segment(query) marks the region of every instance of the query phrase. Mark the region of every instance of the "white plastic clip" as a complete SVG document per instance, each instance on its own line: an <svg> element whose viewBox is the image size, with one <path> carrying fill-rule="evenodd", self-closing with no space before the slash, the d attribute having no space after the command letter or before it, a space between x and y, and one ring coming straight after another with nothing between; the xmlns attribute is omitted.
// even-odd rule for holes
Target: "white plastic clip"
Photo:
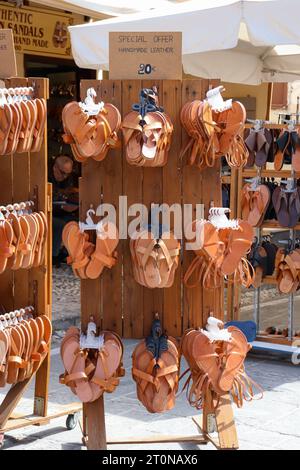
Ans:
<svg viewBox="0 0 300 470"><path fill-rule="evenodd" d="M90 319L90 320L87 326L87 333L85 334L81 332L80 337L80 348L83 349L95 349L100 350L104 345L104 335L96 336L97 332L97 327L95 321L94 323L94 318L91 314Z"/></svg>
<svg viewBox="0 0 300 470"><path fill-rule="evenodd" d="M226 214L231 212L230 209L226 208L217 207L213 207L209 209L209 218L208 216L209 222L211 222L217 229L228 228L237 229L239 226L238 220L234 219L228 219L226 215Z"/></svg>
<svg viewBox="0 0 300 470"><path fill-rule="evenodd" d="M207 336L210 340L211 341L225 341L230 342L231 340L231 333L226 329L224 329L224 325L222 321L212 316L210 316L207 321L206 330L201 329L201 332Z"/></svg>
<svg viewBox="0 0 300 470"><path fill-rule="evenodd" d="M229 109L232 108L232 99L229 99L225 101L223 99L221 92L225 91L225 88L222 86L220 86L207 91L206 96L207 100L211 107L213 111L221 112Z"/></svg>
<svg viewBox="0 0 300 470"><path fill-rule="evenodd" d="M87 91L87 95L84 101L85 102L80 102L79 105L83 111L89 115L89 116L93 116L96 115L103 110L104 106L104 102L102 101L98 103L95 103L95 99L97 95L95 89L90 87Z"/></svg>

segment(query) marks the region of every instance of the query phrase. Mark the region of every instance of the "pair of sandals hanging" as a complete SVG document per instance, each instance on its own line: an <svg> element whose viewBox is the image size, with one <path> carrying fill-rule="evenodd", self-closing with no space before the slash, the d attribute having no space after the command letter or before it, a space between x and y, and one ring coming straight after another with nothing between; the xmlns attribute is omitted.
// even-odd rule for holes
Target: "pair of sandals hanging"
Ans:
<svg viewBox="0 0 300 470"><path fill-rule="evenodd" d="M217 403L220 396L229 393L238 407L242 407L244 399L249 401L254 398L253 385L262 392L262 389L249 378L244 369L244 362L250 347L245 336L239 328L231 326L225 329L222 321L212 318L221 325L223 338L221 342L218 337L212 340L208 331L209 324L207 330L193 329L186 330L179 345L175 339L163 333L161 325L157 315L152 324L151 334L140 342L133 351L132 358L132 375L137 385L137 398L150 413L160 413L172 409L175 405L176 395L180 379L189 374L183 388L187 393L187 398L191 406L200 409L209 390L213 393ZM180 370L180 357L182 353L188 364L188 368L179 378Z"/></svg>
<svg viewBox="0 0 300 470"><path fill-rule="evenodd" d="M240 168L246 165L248 157L248 151L244 143L243 136L244 127L246 120L246 110L242 103L236 101L228 100L224 102L220 92L223 91L223 87L218 87L207 92L207 99L203 101L197 100L185 103L180 114L181 123L190 138L187 145L181 150L180 159L188 152L187 161L189 165L195 165L201 170L214 166L216 162L220 157L224 156L229 166L233 168Z"/></svg>
<svg viewBox="0 0 300 470"><path fill-rule="evenodd" d="M61 343L60 350L62 360L66 371L60 377L60 383L68 386L81 402L86 403L95 401L105 392L110 393L114 392L119 383L119 378L124 375L124 370L122 366L123 350L123 345L120 337L115 333L108 331L102 331L97 336L97 327L92 316L87 329L87 334L92 335L93 343L99 343L90 345L86 341L87 336L80 332L77 327L70 327L67 331ZM84 344L82 338L85 337Z"/></svg>
<svg viewBox="0 0 300 470"><path fill-rule="evenodd" d="M4 387L8 384L14 384L28 379L36 372L47 355L51 338L52 330L52 326L48 317L44 315L33 317L24 309L11 313L14 315L13 320L10 318L11 314L7 314L0 316L5 318L4 322L0 321L0 387Z"/></svg>
<svg viewBox="0 0 300 470"><path fill-rule="evenodd" d="M63 139L65 143L70 144L75 159L82 163L86 162L90 158L101 162L106 156L110 148L116 148L118 144L118 136L117 134L121 124L121 117L119 111L113 104L101 102L95 103L96 94L95 89L91 88L87 90L87 96L84 102L79 102L73 101L69 103L63 108L62 117L64 132Z"/></svg>
<svg viewBox="0 0 300 470"><path fill-rule="evenodd" d="M150 226L147 230L143 230L134 233L130 241L130 248L134 278L141 285L150 288L167 288L172 286L174 281L176 269L178 267L180 250L180 243L172 231L163 231L161 227L157 239Z"/></svg>
<svg viewBox="0 0 300 470"><path fill-rule="evenodd" d="M44 263L48 229L47 218L43 212L32 212L28 210L23 210L27 207L25 203L10 205L4 207L0 207L0 274L6 270L11 269L15 271L21 269L28 269L40 266Z"/></svg>
<svg viewBox="0 0 300 470"><path fill-rule="evenodd" d="M250 250L253 239L253 228L248 222L241 220L228 220L226 214L231 210L224 208L210 208L209 220L197 220L193 221L188 231L192 236L190 242L194 243L198 242L194 249L195 256L187 270L184 276L184 282L187 287L192 288L200 284L205 288L221 288L223 284L223 280L229 276L233 275L235 282L240 283L246 287L252 284L254 275L254 271L251 265L246 258L246 254Z"/></svg>
<svg viewBox="0 0 300 470"><path fill-rule="evenodd" d="M119 240L119 235L116 226L111 222L101 222L94 224L90 216L90 212L95 213L90 209L85 223L72 221L65 225L62 235L62 240L64 245L68 252L67 263L71 265L75 276L84 279L98 279L105 267L110 269L117 263L117 254L116 250ZM95 231L96 237L95 243L91 236L84 230L88 230L90 234Z"/></svg>
<svg viewBox="0 0 300 470"><path fill-rule="evenodd" d="M128 163L135 166L156 167L164 166L167 162L173 128L172 122L169 117L159 105L157 91L155 87L152 89L142 89L140 93L140 103L132 105L132 111L125 116L122 125L122 129L124 141L126 158Z"/></svg>
<svg viewBox="0 0 300 470"><path fill-rule="evenodd" d="M0 89L0 155L4 155L16 153L33 152L39 152L42 144L47 116L46 99L37 98L33 99L32 96L35 90L31 87L20 87L18 88Z"/></svg>

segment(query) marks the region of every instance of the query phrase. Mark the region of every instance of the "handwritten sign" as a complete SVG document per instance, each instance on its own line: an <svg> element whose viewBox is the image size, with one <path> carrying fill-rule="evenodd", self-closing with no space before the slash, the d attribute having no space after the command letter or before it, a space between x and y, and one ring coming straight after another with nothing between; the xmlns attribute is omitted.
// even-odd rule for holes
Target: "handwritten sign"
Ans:
<svg viewBox="0 0 300 470"><path fill-rule="evenodd" d="M2 29L0 32L0 78L7 78L17 76L17 70L15 52L14 47L13 32L9 29Z"/></svg>
<svg viewBox="0 0 300 470"><path fill-rule="evenodd" d="M109 32L109 79L182 79L182 32Z"/></svg>

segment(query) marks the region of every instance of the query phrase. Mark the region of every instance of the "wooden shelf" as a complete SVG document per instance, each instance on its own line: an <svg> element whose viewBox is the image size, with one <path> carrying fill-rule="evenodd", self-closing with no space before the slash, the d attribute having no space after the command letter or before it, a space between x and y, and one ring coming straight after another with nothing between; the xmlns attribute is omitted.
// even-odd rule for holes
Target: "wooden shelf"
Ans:
<svg viewBox="0 0 300 470"><path fill-rule="evenodd" d="M277 281L275 277L271 276L265 276L263 279L263 284L272 285L277 285Z"/></svg>
<svg viewBox="0 0 300 470"><path fill-rule="evenodd" d="M290 178L292 173L291 174L292 170L287 170L285 169L277 171L272 169L262 169L260 172L260 176L262 177L277 178ZM258 169L254 168L248 168L250 169L246 169L242 170L242 177L245 178L249 178L256 177L258 174ZM294 174L296 179L300 178L300 173L299 172Z"/></svg>
<svg viewBox="0 0 300 470"><path fill-rule="evenodd" d="M272 343L287 345L292 345L293 341L298 339L299 340L300 339L299 337L295 337L291 340L286 337L279 335L266 335L260 334L256 337L256 341L258 341Z"/></svg>
<svg viewBox="0 0 300 470"><path fill-rule="evenodd" d="M288 129L288 124L281 124L269 123L271 124L264 123L263 126L263 128L270 129L276 129L280 130L284 129ZM253 128L253 124L251 123L245 123L245 126L243 126L247 129L251 129ZM300 127L299 123L298 125L295 125L295 130L296 130Z"/></svg>
<svg viewBox="0 0 300 470"><path fill-rule="evenodd" d="M289 230L293 229L294 230L300 230L300 223L299 223L294 227L283 227L275 220L267 220L263 222L260 227L255 227L257 228L264 229L268 228L272 229Z"/></svg>

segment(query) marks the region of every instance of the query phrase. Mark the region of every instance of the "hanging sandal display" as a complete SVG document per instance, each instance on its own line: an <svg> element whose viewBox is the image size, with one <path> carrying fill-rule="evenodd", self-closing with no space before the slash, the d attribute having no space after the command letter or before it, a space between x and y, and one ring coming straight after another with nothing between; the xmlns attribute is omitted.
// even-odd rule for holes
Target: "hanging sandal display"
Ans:
<svg viewBox="0 0 300 470"><path fill-rule="evenodd" d="M134 234L130 241L130 248L134 277L137 283L149 288L163 288L172 287L174 280L175 272L179 262L180 247L180 243L172 232L162 232L158 238L155 237L151 230L143 230Z"/></svg>
<svg viewBox="0 0 300 470"><path fill-rule="evenodd" d="M93 317L91 315L86 334L82 332L76 327L70 327L67 331L61 343L60 349L62 361L65 368L65 373L60 376L60 383L68 386L75 395L84 403L89 403L95 401L105 392L112 393L119 384L120 378L125 373L122 366L123 350L123 345L120 337L115 333L108 331L101 331L98 335L98 330Z"/></svg>
<svg viewBox="0 0 300 470"><path fill-rule="evenodd" d="M206 330L194 329L187 330L184 334L181 340L181 347L182 353L190 368L180 377L183 378L189 371L189 376L183 388L186 392L189 403L194 407L201 409L208 391L209 390L215 394L216 398L216 407L218 403L218 397L230 393L234 402L238 407L242 406L244 400L249 401L254 398L254 387L260 391L262 396L262 389L254 382L247 375L244 368L244 362L250 347L244 334L236 326L230 326L225 329L222 321L216 318L210 316L208 319Z"/></svg>
<svg viewBox="0 0 300 470"><path fill-rule="evenodd" d="M188 151L188 164L197 166L202 170L208 167L213 167L217 158L224 156L229 166L235 168L239 168L246 165L248 157L248 151L243 140L243 132L246 119L246 112L244 107L241 103L230 100L224 102L220 94L224 87L218 87L207 92L207 98L205 101L197 100L187 103L183 106L180 116L182 125L190 137L188 144L182 150L180 155L181 159Z"/></svg>
<svg viewBox="0 0 300 470"><path fill-rule="evenodd" d="M65 143L70 144L75 159L82 163L86 162L88 158L92 158L97 161L102 161L106 156L110 148L115 148L119 145L118 134L121 123L121 117L117 108L112 103L95 102L96 94L95 89L91 88L87 90L87 96L84 102L80 103L73 101L67 104L63 109L62 116L64 131L63 139Z"/></svg>
<svg viewBox="0 0 300 470"><path fill-rule="evenodd" d="M52 326L48 317L44 315L37 316L33 316L35 310L31 307L27 307L22 309L13 311L0 316L0 387L10 384L21 382L31 377L39 367L48 353L52 332Z"/></svg>
<svg viewBox="0 0 300 470"><path fill-rule="evenodd" d="M171 137L173 130L173 126L170 119L164 111L158 104L158 97L156 88L151 89L142 89L140 93L140 102L132 106L133 111L126 115L122 123L122 129L124 141L127 162L132 165L138 166L155 167L159 167L163 166L167 163L168 153L171 143Z"/></svg>
<svg viewBox="0 0 300 470"><path fill-rule="evenodd" d="M175 405L176 392L178 388L179 370L179 355L176 340L163 334L158 315L156 317L152 324L151 333L148 337L140 342L135 348L132 355L132 376L137 385L137 396L139 400L150 413L160 413L172 409Z"/></svg>
<svg viewBox="0 0 300 470"><path fill-rule="evenodd" d="M105 267L111 268L117 263L117 254L116 250L119 240L118 230L112 222L103 222L101 221L95 224L90 216L96 212L92 209L88 209L86 221L77 223L73 221L65 225L62 236L63 243L67 250L69 255L67 261L72 267L74 274L82 279L95 279L99 277ZM94 231L96 234L96 243L89 241L89 236L87 231Z"/></svg>
<svg viewBox="0 0 300 470"><path fill-rule="evenodd" d="M42 144L47 116L46 105L46 101L42 98L33 98L34 92L34 87L19 87L15 88L0 88L0 155L4 155L16 153L33 152L39 152Z"/></svg>
<svg viewBox="0 0 300 470"><path fill-rule="evenodd" d="M254 273L252 267L245 257L251 246L253 238L253 230L250 224L242 220L229 220L225 214L231 210L224 208L211 208L209 212L209 220L194 221L192 227L195 239L201 240L199 247L194 249L196 256L187 270L184 276L184 282L187 287L194 287L200 283L206 288L214 288L221 287L223 278L234 274L234 282L239 282L247 286L252 282Z"/></svg>
<svg viewBox="0 0 300 470"><path fill-rule="evenodd" d="M27 201L0 207L0 274L7 269L17 270L20 269L28 269L42 265L44 261L48 228L47 219L43 211L33 212L30 207L34 205L33 201Z"/></svg>

